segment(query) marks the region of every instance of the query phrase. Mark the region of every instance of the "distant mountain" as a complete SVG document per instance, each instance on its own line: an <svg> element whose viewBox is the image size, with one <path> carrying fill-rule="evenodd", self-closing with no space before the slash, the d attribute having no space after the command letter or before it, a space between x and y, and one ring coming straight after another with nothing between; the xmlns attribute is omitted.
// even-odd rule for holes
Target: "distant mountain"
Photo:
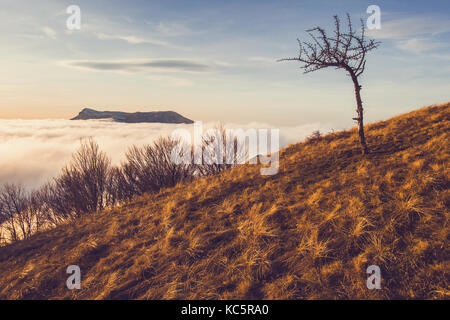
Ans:
<svg viewBox="0 0 450 320"><path fill-rule="evenodd" d="M102 119L112 119L113 121L127 123L170 123L181 124L181 123L190 124L194 122L189 119L184 117L177 113L172 111L141 112L131 113L111 111L99 111L87 108L84 108L76 117L70 120L79 120Z"/></svg>

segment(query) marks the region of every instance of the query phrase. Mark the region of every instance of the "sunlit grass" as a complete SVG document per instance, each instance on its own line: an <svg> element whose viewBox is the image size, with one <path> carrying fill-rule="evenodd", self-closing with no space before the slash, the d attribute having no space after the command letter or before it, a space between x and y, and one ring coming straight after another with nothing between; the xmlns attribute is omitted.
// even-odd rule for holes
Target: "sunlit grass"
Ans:
<svg viewBox="0 0 450 320"><path fill-rule="evenodd" d="M449 206L450 202L449 177L450 104L426 108L367 126L367 138L371 153L366 158L360 154L357 132L353 130L333 133L322 137L319 141L296 144L281 151L279 175L266 177L259 175L259 166L245 165L219 175L204 178L163 191L155 195L146 195L123 207L91 215L7 247L0 248L0 299L32 298L222 299L319 299L449 298ZM83 274L82 291L70 291L65 288L66 267L73 264L80 265ZM382 290L368 290L366 286L366 267L373 264L379 265L382 271Z"/></svg>

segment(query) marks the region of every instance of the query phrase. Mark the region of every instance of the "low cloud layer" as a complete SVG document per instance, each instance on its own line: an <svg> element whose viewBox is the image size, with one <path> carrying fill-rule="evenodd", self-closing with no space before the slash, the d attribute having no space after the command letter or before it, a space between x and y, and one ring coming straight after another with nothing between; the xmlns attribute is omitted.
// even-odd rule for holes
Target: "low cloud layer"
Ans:
<svg viewBox="0 0 450 320"><path fill-rule="evenodd" d="M177 59L178 60L140 60L118 61L105 61L87 60L67 61L62 64L72 67L86 69L96 71L118 71L134 73L138 72L153 71L180 72L207 72L211 70L211 66L194 61Z"/></svg>
<svg viewBox="0 0 450 320"><path fill-rule="evenodd" d="M126 150L133 145L142 145L150 143L160 136L169 136L175 129L182 128L192 129L193 125L155 124L127 124L104 121L33 120L0 120L0 185L6 183L21 183L29 188L37 188L53 177L57 176L61 169L70 159L72 154L79 146L81 138L93 137L99 144L102 150L110 156L114 164L118 164L123 160ZM280 127L280 147L303 140L315 130L319 129L323 132L329 132L332 126L317 123L292 127ZM275 127L260 123L251 123L244 125L226 124L227 127L244 129L253 128L275 128ZM213 126L213 123L208 123L202 126L206 129Z"/></svg>

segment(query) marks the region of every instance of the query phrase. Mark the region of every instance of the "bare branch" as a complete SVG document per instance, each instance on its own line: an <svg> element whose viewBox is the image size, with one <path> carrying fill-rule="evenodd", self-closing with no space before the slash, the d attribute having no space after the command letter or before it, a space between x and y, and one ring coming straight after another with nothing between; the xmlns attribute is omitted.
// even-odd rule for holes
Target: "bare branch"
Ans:
<svg viewBox="0 0 450 320"><path fill-rule="evenodd" d="M334 16L334 23L335 25L334 36L330 37L324 29L318 26L306 31L311 38L313 42L303 42L298 39L299 47L299 55L295 58L284 58L277 61L297 61L303 63L302 68L306 74L308 73L329 67L333 67L343 69L358 77L365 71L366 53L378 47L379 43L372 40L367 41L365 35L365 28L362 20L360 34L356 33L353 27L349 13L347 16L347 31L341 30L341 23L338 15Z"/></svg>

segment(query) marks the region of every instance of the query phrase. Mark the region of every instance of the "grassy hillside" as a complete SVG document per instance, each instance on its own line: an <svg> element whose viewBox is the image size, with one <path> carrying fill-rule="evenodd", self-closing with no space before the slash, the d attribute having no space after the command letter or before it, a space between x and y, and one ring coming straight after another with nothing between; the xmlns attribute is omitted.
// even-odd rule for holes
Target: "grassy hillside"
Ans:
<svg viewBox="0 0 450 320"><path fill-rule="evenodd" d="M200 179L188 185L181 185L158 194L145 196L126 206L92 215L7 247L0 248L0 299L39 298L102 299L321 299L450 298L449 206L450 202L449 179L450 103L426 108L367 126L367 139L372 153L366 157L361 156L356 130L330 134L318 140L293 145L283 150L280 156L280 173L274 176L260 176L258 166L249 165L236 168L221 175ZM65 286L67 265L80 265L82 273L82 290L69 291ZM368 290L366 286L366 267L373 264L381 266L382 290Z"/></svg>

